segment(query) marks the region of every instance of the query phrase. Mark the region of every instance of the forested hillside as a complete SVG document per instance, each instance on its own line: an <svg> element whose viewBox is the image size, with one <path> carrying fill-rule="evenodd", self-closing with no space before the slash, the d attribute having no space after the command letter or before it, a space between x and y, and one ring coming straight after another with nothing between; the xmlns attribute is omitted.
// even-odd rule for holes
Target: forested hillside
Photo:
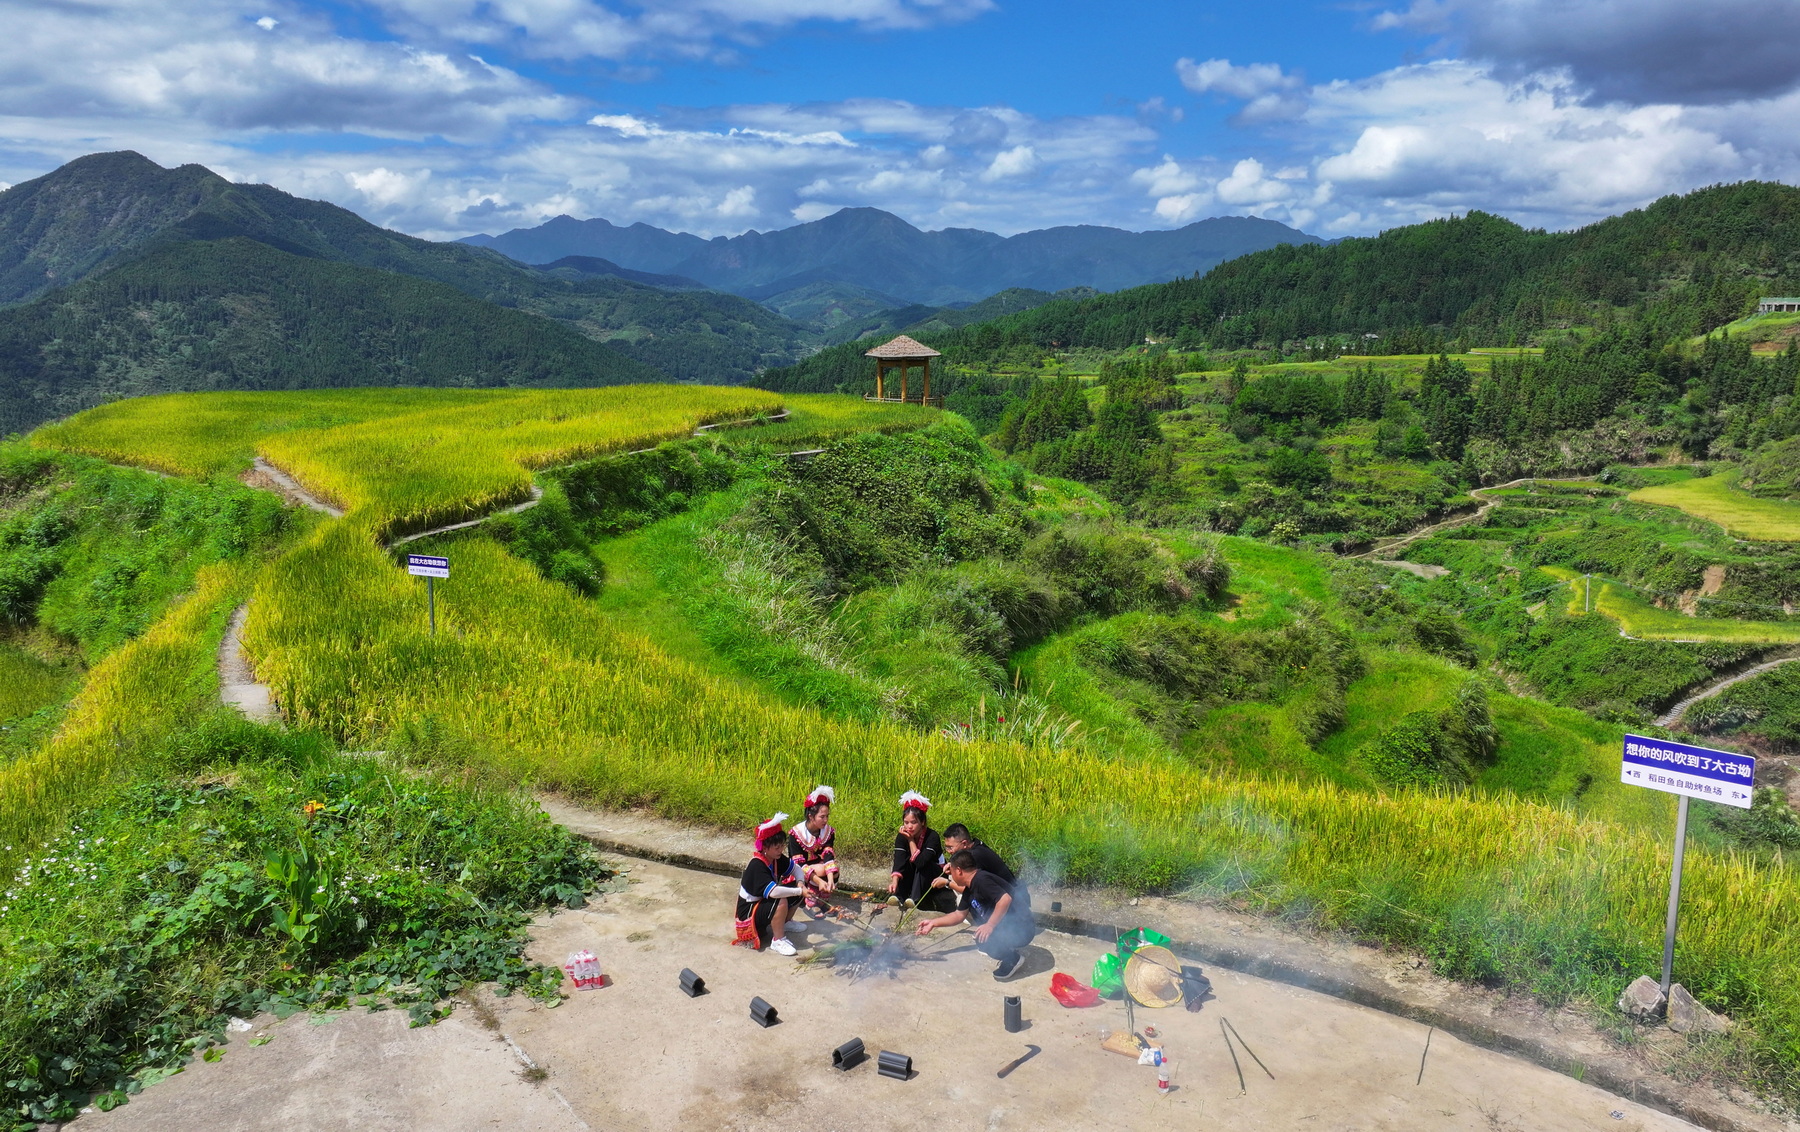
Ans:
<svg viewBox="0 0 1800 1132"><path fill-rule="evenodd" d="M917 336L959 361L983 363L1009 351L1021 360L1049 351L1085 348L1116 350L1161 340L1181 349L1247 349L1388 355L1473 347L1532 344L1549 332L1576 327L1630 327L1630 336L1651 348L1716 328L1752 310L1759 294L1789 294L1800 287L1800 189L1773 183L1749 182L1695 191L1568 233L1545 233L1479 211L1329 245L1283 245L1228 261L1203 276L1073 301L1057 301L981 325ZM861 378L856 350L848 346L823 352L790 371L765 378L780 389L827 389Z"/></svg>
<svg viewBox="0 0 1800 1132"><path fill-rule="evenodd" d="M25 382L34 392L9 402L6 427L24 427L54 413L145 389L261 388L250 375L280 371L277 381L311 383L299 375L320 361L269 363L260 355L231 358L236 346L208 330L208 363L154 349L85 342L72 350L53 338L31 339L32 328L47 330L74 309L57 291L143 260L159 263L160 283L191 300L231 306L230 296L252 293L221 274L209 254L170 255L170 249L235 240L254 243L274 255L367 269L362 275L281 264L276 273L317 283L328 278L335 294L359 278L375 289L366 301L333 302L320 326L306 326L313 310L297 299L286 305L281 335L323 342L343 337L343 348L325 351L334 358L384 356L392 295L404 293L412 325L487 328L513 324L497 308L510 308L562 322L538 344L528 342L529 319L499 336L510 359L503 364L452 365L421 384L511 380L496 373L554 373L553 383L586 383L581 373L630 375L599 380L638 380L653 373L589 348L580 366L543 358L567 353L567 330L605 344L672 379L711 383L742 383L763 367L791 362L808 342L804 329L750 300L636 272L591 270L593 263L536 271L483 248L425 241L378 227L335 205L298 198L266 185L234 184L196 164L168 171L132 152L87 156L0 194L0 305L43 297L63 313L23 315L8 322L8 382ZM343 371L335 383L397 383L417 359L411 353ZM101 306L81 316L120 326L121 310ZM440 284L438 288L403 287L378 272ZM464 341L442 347L461 360L476 358ZM373 312L366 326L346 315L362 304ZM94 293L103 304L125 294L117 288Z"/></svg>
<svg viewBox="0 0 1800 1132"><path fill-rule="evenodd" d="M658 372L556 323L469 297L448 286L400 274L288 254L246 238L169 242L116 268L23 306L0 309L0 434L119 398L179 390L335 388L363 386L589 386L662 379Z"/></svg>

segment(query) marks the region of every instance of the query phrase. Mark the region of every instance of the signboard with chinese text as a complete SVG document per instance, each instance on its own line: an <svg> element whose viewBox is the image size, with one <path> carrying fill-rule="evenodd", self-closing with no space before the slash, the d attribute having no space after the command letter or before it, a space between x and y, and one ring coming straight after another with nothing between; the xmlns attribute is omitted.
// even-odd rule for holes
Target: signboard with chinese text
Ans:
<svg viewBox="0 0 1800 1132"><path fill-rule="evenodd" d="M1747 809L1751 807L1755 760L1752 756L1692 746L1672 741L1627 734L1624 739L1621 779L1623 783Z"/></svg>
<svg viewBox="0 0 1800 1132"><path fill-rule="evenodd" d="M449 578L449 563L447 557L408 554L407 559L407 570L410 575L444 579Z"/></svg>

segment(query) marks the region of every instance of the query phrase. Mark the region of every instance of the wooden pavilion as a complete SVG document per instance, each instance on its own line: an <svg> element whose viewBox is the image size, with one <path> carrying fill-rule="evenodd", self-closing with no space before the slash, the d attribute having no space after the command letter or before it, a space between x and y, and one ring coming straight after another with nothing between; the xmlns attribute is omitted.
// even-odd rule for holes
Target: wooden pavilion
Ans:
<svg viewBox="0 0 1800 1132"><path fill-rule="evenodd" d="M940 352L931 349L908 336L901 335L882 345L866 352L865 356L876 359L876 392L872 398L865 393L864 400L906 403L913 401L908 394L908 371L915 366L922 370L922 390L916 404L942 406L943 396L933 398L930 391L931 359L941 356ZM889 371L896 369L900 372L900 394L898 399L885 396L885 381Z"/></svg>

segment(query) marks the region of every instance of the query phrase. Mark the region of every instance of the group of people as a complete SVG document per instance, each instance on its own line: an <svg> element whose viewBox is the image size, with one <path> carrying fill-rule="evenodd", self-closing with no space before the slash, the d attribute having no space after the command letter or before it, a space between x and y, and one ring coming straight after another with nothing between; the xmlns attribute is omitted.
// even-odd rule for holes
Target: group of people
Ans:
<svg viewBox="0 0 1800 1132"><path fill-rule="evenodd" d="M995 979L1007 979L1020 968L1023 947L1037 934L1027 888L1001 858L959 822L939 833L930 826L930 801L914 790L899 798L901 821L895 837L888 894L924 911L939 913L918 922L918 935L965 923L972 924L977 949L998 961ZM805 936L808 926L794 917L804 909L817 915L838 886L839 870L829 818L835 792L822 784L806 797L802 821L787 829L788 814L778 813L755 829L754 852L742 875L735 913L735 942L787 956L797 954L790 937Z"/></svg>

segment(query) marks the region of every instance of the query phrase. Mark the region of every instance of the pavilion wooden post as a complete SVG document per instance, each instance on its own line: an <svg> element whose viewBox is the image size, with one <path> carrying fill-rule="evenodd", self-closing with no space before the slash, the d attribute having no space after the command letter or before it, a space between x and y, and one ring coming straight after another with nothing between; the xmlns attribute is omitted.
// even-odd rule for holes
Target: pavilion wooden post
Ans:
<svg viewBox="0 0 1800 1132"><path fill-rule="evenodd" d="M903 335L864 353L877 361L875 400L886 401L885 384L887 372L891 369L898 369L901 380L899 399L900 403L910 403L910 369L917 365L922 371L922 388L920 405L931 404L931 359L941 356L939 352Z"/></svg>

